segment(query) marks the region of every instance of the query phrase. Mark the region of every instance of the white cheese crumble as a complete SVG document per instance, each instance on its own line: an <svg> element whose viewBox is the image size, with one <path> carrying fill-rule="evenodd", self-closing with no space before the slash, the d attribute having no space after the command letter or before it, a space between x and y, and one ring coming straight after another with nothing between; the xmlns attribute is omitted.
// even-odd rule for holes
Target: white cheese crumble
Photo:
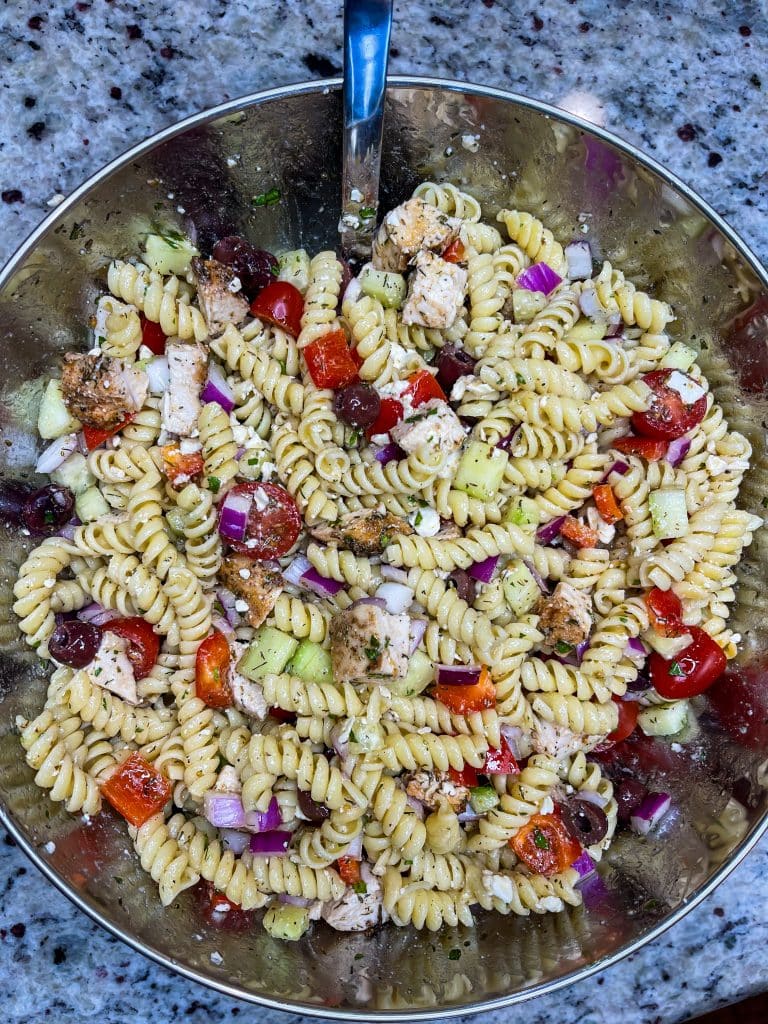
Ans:
<svg viewBox="0 0 768 1024"><path fill-rule="evenodd" d="M706 394L705 390L695 381L688 375L674 369L665 382L667 387L675 391L686 405L691 406Z"/></svg>
<svg viewBox="0 0 768 1024"><path fill-rule="evenodd" d="M238 573L241 578L245 580L250 578L251 573L247 568L241 568Z"/></svg>
<svg viewBox="0 0 768 1024"><path fill-rule="evenodd" d="M200 442L197 440L189 438L181 438L179 444L180 453L183 455L187 455L194 454L200 451L202 447Z"/></svg>
<svg viewBox="0 0 768 1024"><path fill-rule="evenodd" d="M350 192L350 200L353 202L362 202L364 198L363 194L358 188L353 188Z"/></svg>
<svg viewBox="0 0 768 1024"><path fill-rule="evenodd" d="M248 603L242 599L237 599L234 606L236 611L239 613L244 613L248 611L249 607Z"/></svg>
<svg viewBox="0 0 768 1024"><path fill-rule="evenodd" d="M56 844L52 841L48 841L44 846L44 850L50 855L54 853L56 849Z"/></svg>
<svg viewBox="0 0 768 1024"><path fill-rule="evenodd" d="M228 290L232 293L236 293L242 290L242 283L239 277L235 276L230 281L227 286Z"/></svg>
<svg viewBox="0 0 768 1024"><path fill-rule="evenodd" d="M473 153L478 153L480 146L480 136L469 133L465 133L462 137L461 140L463 148Z"/></svg>
<svg viewBox="0 0 768 1024"><path fill-rule="evenodd" d="M441 524L439 515L433 508L429 507L419 508L409 514L408 519L411 524L418 535L422 537L433 537L439 532Z"/></svg>
<svg viewBox="0 0 768 1024"><path fill-rule="evenodd" d="M258 511L263 511L269 506L269 500L267 494L263 489L259 487L253 492L253 504Z"/></svg>

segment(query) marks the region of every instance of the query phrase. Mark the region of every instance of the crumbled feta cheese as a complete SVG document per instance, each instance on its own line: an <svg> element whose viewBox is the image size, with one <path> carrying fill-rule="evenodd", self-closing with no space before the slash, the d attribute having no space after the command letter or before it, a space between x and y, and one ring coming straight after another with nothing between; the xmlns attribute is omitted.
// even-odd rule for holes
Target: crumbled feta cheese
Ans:
<svg viewBox="0 0 768 1024"><path fill-rule="evenodd" d="M44 846L45 851L50 855L54 853L56 849L56 844L52 841L48 841Z"/></svg>
<svg viewBox="0 0 768 1024"><path fill-rule="evenodd" d="M269 500L265 491L259 487L253 492L253 504L258 511L263 511L269 506Z"/></svg>
<svg viewBox="0 0 768 1024"><path fill-rule="evenodd" d="M608 524L600 515L597 509L593 507L589 507L586 512L587 519L590 527L596 532L599 540L603 543L610 543L613 539L616 532L615 528L612 524Z"/></svg>
<svg viewBox="0 0 768 1024"><path fill-rule="evenodd" d="M545 814L551 814L554 810L554 804L550 796L546 796L541 805L540 813Z"/></svg>
<svg viewBox="0 0 768 1024"><path fill-rule="evenodd" d="M730 467L728 461L717 455L709 455L706 460L706 468L710 475L714 477L718 476L728 471Z"/></svg>
<svg viewBox="0 0 768 1024"><path fill-rule="evenodd" d="M353 202L357 202L359 203L363 201L364 197L363 193L357 188L353 188L350 192L350 200Z"/></svg>
<svg viewBox="0 0 768 1024"><path fill-rule="evenodd" d="M230 281L227 286L228 290L233 293L239 292L242 288L242 284L239 277L235 276Z"/></svg>
<svg viewBox="0 0 768 1024"><path fill-rule="evenodd" d="M277 473L277 466L273 462L267 461L262 464L261 471L262 480L267 481L275 474Z"/></svg>
<svg viewBox="0 0 768 1024"><path fill-rule="evenodd" d="M238 575L243 579L249 579L251 575L250 570L243 568L238 571Z"/></svg>
<svg viewBox="0 0 768 1024"><path fill-rule="evenodd" d="M43 585L47 588L53 588L56 582L55 578L47 578L43 581Z"/></svg>
<svg viewBox="0 0 768 1024"><path fill-rule="evenodd" d="M242 599L237 599L234 606L236 611L239 613L244 613L248 611L249 607L248 602Z"/></svg>
<svg viewBox="0 0 768 1024"><path fill-rule="evenodd" d="M435 509L428 507L423 508L418 508L409 514L408 519L417 534L423 537L433 537L439 532L441 524L439 516Z"/></svg>
<svg viewBox="0 0 768 1024"><path fill-rule="evenodd" d="M705 390L695 381L690 376L674 369L667 379L665 383L667 387L675 391L680 397L685 405L692 405L706 394Z"/></svg>
<svg viewBox="0 0 768 1024"><path fill-rule="evenodd" d="M456 473L459 462L461 458L461 451L455 451L450 454L444 462L440 469L436 474L437 479L453 479Z"/></svg>
<svg viewBox="0 0 768 1024"><path fill-rule="evenodd" d="M376 445L383 446L387 445L390 441L389 435L385 433L386 434L377 434L371 436L371 442Z"/></svg>
<svg viewBox="0 0 768 1024"><path fill-rule="evenodd" d="M483 888L492 896L506 903L510 903L514 901L517 893L516 888L512 879L502 874L497 874L487 870L482 871L482 880Z"/></svg>
<svg viewBox="0 0 768 1024"><path fill-rule="evenodd" d="M398 343L392 343L390 349L390 360L393 366L397 370L402 370L407 366L410 356L408 351L404 347Z"/></svg>
<svg viewBox="0 0 768 1024"><path fill-rule="evenodd" d="M231 168L236 166L240 160L240 154L234 154L226 158L227 166Z"/></svg>
<svg viewBox="0 0 768 1024"><path fill-rule="evenodd" d="M462 137L461 140L463 148L473 153L478 153L480 146L480 136L469 133L465 133Z"/></svg>
<svg viewBox="0 0 768 1024"><path fill-rule="evenodd" d="M180 453L184 455L194 454L200 451L202 447L199 440L188 438L181 438L179 444Z"/></svg>
<svg viewBox="0 0 768 1024"><path fill-rule="evenodd" d="M138 352L138 356L139 360L143 361L147 361L154 358L154 354L151 349L147 346L142 344L139 348Z"/></svg>
<svg viewBox="0 0 768 1024"><path fill-rule="evenodd" d="M221 954L217 951L213 951L210 955L210 961L216 965L219 965L223 963L223 958Z"/></svg>
<svg viewBox="0 0 768 1024"><path fill-rule="evenodd" d="M548 896L539 900L535 909L547 912L551 912L555 913L560 912L563 908L563 901L558 897L552 896Z"/></svg>

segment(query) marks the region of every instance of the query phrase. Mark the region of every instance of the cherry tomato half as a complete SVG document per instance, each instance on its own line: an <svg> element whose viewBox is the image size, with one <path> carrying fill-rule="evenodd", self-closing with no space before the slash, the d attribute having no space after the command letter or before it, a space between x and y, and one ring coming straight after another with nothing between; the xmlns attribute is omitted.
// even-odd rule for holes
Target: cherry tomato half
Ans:
<svg viewBox="0 0 768 1024"><path fill-rule="evenodd" d="M261 509L256 501L252 502L244 541L231 541L230 545L234 550L255 560L272 559L282 556L291 549L299 535L302 523L301 516L295 501L283 487L273 484L251 481L241 483L232 488L230 493L243 494L253 494L260 490L266 494L268 501L268 507Z"/></svg>
<svg viewBox="0 0 768 1024"><path fill-rule="evenodd" d="M577 860L582 852L581 845L571 836L558 816L554 814L535 814L509 841L509 845L518 857L531 871L548 876L563 872Z"/></svg>
<svg viewBox="0 0 768 1024"><path fill-rule="evenodd" d="M768 663L763 661L747 666L734 665L715 682L707 693L707 698L715 710L719 721L724 730L740 745L755 750L768 749Z"/></svg>
<svg viewBox="0 0 768 1024"><path fill-rule="evenodd" d="M726 666L726 659L722 650L706 632L698 627L690 627L691 643L673 659L667 660L654 651L649 658L649 671L652 684L660 695L668 700L692 697L704 692L720 677Z"/></svg>
<svg viewBox="0 0 768 1024"><path fill-rule="evenodd" d="M148 675L157 660L160 646L160 639L154 632L151 624L139 616L111 620L104 626L105 630L112 632L128 641L128 649L126 653L131 664L136 680L141 679Z"/></svg>
<svg viewBox="0 0 768 1024"><path fill-rule="evenodd" d="M629 701L613 698L618 710L618 723L616 729L607 736L605 742L620 743L631 735L635 730L637 723L639 708L636 701Z"/></svg>
<svg viewBox="0 0 768 1024"><path fill-rule="evenodd" d="M702 421L706 413L706 396L703 395L690 404L686 404L680 393L667 383L673 374L686 379L691 385L696 386L696 382L689 375L673 369L663 369L650 372L642 378L652 392L649 410L633 413L631 422L635 431L642 436L657 440L673 440L686 434Z"/></svg>
<svg viewBox="0 0 768 1024"><path fill-rule="evenodd" d="M348 856L344 856L337 859L336 866L337 870L342 880L348 885L354 885L361 881L360 862L358 859Z"/></svg>
<svg viewBox="0 0 768 1024"><path fill-rule="evenodd" d="M458 263L465 259L465 247L460 238L457 238L446 247L442 254L442 258L448 262L453 263Z"/></svg>
<svg viewBox="0 0 768 1024"><path fill-rule="evenodd" d="M433 399L447 400L446 396L436 379L428 370L421 370L408 378L409 383L403 395L410 398L411 405L415 408Z"/></svg>
<svg viewBox="0 0 768 1024"><path fill-rule="evenodd" d="M113 807L131 824L138 827L144 824L151 816L159 811L170 798L172 790L171 784L163 775L135 751L122 764L101 787L102 794Z"/></svg>
<svg viewBox="0 0 768 1024"><path fill-rule="evenodd" d="M645 437L638 437L627 435L613 441L612 446L617 450L623 453L637 455L649 461L658 461L666 455L669 444L665 441L655 440Z"/></svg>
<svg viewBox="0 0 768 1024"><path fill-rule="evenodd" d="M208 707L221 708L230 707L233 703L233 696L228 677L231 655L228 641L221 632L215 630L212 634L203 640L197 650L196 661L195 693Z"/></svg>
<svg viewBox="0 0 768 1024"><path fill-rule="evenodd" d="M130 414L120 423L113 428L109 429L105 429L93 427L85 423L82 428L84 440L88 450L91 451L101 446L106 440L115 435L125 427L131 423L136 414Z"/></svg>
<svg viewBox="0 0 768 1024"><path fill-rule="evenodd" d="M654 588L645 595L645 602L648 609L650 624L657 633L664 637L679 637L690 631L682 624L682 604L678 596L672 590L664 591L658 588Z"/></svg>
<svg viewBox="0 0 768 1024"><path fill-rule="evenodd" d="M204 469L204 461L201 451L187 454L182 453L178 444L163 445L160 449L163 461L163 468L168 479L174 487L182 485L192 478L199 477Z"/></svg>
<svg viewBox="0 0 768 1024"><path fill-rule="evenodd" d="M140 319L142 331L142 344L148 348L156 355L164 355L167 338L159 324L150 321L142 314L140 314Z"/></svg>
<svg viewBox="0 0 768 1024"><path fill-rule="evenodd" d="M380 400L380 409L378 417L374 422L366 431L367 438L370 438L375 435L386 434L402 419L404 410L401 402L396 399L388 397L382 397Z"/></svg>
<svg viewBox="0 0 768 1024"><path fill-rule="evenodd" d="M273 281L260 291L251 304L250 309L252 315L282 328L295 337L300 333L304 301L300 291L288 282L280 281Z"/></svg>

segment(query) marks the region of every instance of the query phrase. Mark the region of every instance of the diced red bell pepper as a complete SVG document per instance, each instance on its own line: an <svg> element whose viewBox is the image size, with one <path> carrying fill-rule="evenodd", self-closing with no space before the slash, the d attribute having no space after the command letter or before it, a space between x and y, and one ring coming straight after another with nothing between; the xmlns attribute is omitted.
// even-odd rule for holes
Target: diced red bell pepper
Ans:
<svg viewBox="0 0 768 1024"><path fill-rule="evenodd" d="M567 515L560 526L560 534L579 548L592 548L596 547L599 541L597 532L590 527L582 523L573 516Z"/></svg>
<svg viewBox="0 0 768 1024"><path fill-rule="evenodd" d="M520 769L516 759L505 738L502 735L500 748L490 748L487 753L481 773L485 775L508 774L514 774L519 773Z"/></svg>
<svg viewBox="0 0 768 1024"><path fill-rule="evenodd" d="M244 911L240 905L232 901L223 893L214 887L212 883L206 880L202 882L196 887L204 919L211 926L224 931L237 932L243 932L252 928L254 921L254 911Z"/></svg>
<svg viewBox="0 0 768 1024"><path fill-rule="evenodd" d="M141 313L140 318L142 333L142 344L151 350L154 355L164 355L167 338L159 324L149 320Z"/></svg>
<svg viewBox="0 0 768 1024"><path fill-rule="evenodd" d="M402 419L404 410L401 402L396 399L388 397L382 397L380 400L380 409L378 417L372 425L366 430L366 434L369 439L374 436L388 433Z"/></svg>
<svg viewBox="0 0 768 1024"><path fill-rule="evenodd" d="M465 257L465 247L460 238L457 238L448 245L442 254L442 258L448 262L453 263L461 262Z"/></svg>
<svg viewBox="0 0 768 1024"><path fill-rule="evenodd" d="M609 524L615 523L623 519L623 513L616 499L612 488L610 484L603 484L596 486L593 490L593 496L597 510L604 521Z"/></svg>
<svg viewBox="0 0 768 1024"><path fill-rule="evenodd" d="M120 432L123 428L130 424L135 417L135 414L129 414L123 421L113 428L109 429L103 429L94 427L84 424L82 428L86 446L90 452L103 444L106 440Z"/></svg>
<svg viewBox="0 0 768 1024"><path fill-rule="evenodd" d="M360 862L358 859L348 856L342 856L336 862L336 868L342 880L348 885L354 885L361 881Z"/></svg>
<svg viewBox="0 0 768 1024"><path fill-rule="evenodd" d="M508 844L519 858L532 872L549 876L563 872L577 860L582 852L581 846L568 832L560 818L554 814L536 814L509 840Z"/></svg>
<svg viewBox="0 0 768 1024"><path fill-rule="evenodd" d="M664 591L658 588L654 588L645 595L645 602L648 610L650 624L659 635L666 637L679 637L688 632L688 628L682 623L682 604L680 599L672 590Z"/></svg>
<svg viewBox="0 0 768 1024"><path fill-rule="evenodd" d="M649 461L659 461L666 455L668 448L668 442L663 440L655 440L650 438L627 435L612 442L612 446L621 453L637 455Z"/></svg>
<svg viewBox="0 0 768 1024"><path fill-rule="evenodd" d="M427 370L422 370L408 378L409 384L403 393L405 397L409 398L411 405L415 408L433 399L447 400L446 396L436 378Z"/></svg>
<svg viewBox="0 0 768 1024"><path fill-rule="evenodd" d="M139 827L155 814L159 812L171 797L172 790L171 783L139 754L134 751L101 787L102 796L131 824Z"/></svg>
<svg viewBox="0 0 768 1024"><path fill-rule="evenodd" d="M463 786L470 789L478 786L478 770L471 765L465 763L462 769L458 770L451 767L448 768L448 774L451 781L458 786Z"/></svg>
<svg viewBox="0 0 768 1024"><path fill-rule="evenodd" d="M196 678L195 683L196 695L210 707L219 708L230 707L233 703L233 696L228 677L230 661L230 648L226 638L220 631L215 631L203 640L198 649L196 657Z"/></svg>
<svg viewBox="0 0 768 1024"><path fill-rule="evenodd" d="M496 701L495 689L487 668L483 666L477 683L464 685L439 684L434 687L433 694L434 698L442 703L454 713L465 715L488 708L495 707Z"/></svg>
<svg viewBox="0 0 768 1024"><path fill-rule="evenodd" d="M317 387L337 389L349 384L358 379L358 368L351 354L344 331L338 330L324 335L303 349L303 352L311 378Z"/></svg>
<svg viewBox="0 0 768 1024"><path fill-rule="evenodd" d="M204 469L204 459L200 451L183 455L178 444L174 443L160 447L165 474L173 487L177 487L202 474Z"/></svg>

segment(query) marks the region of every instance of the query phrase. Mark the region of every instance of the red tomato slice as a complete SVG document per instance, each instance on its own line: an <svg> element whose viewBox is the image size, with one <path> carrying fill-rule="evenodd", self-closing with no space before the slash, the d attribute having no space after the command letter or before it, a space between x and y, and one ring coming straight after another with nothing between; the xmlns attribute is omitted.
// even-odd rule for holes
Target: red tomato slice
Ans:
<svg viewBox="0 0 768 1024"><path fill-rule="evenodd" d="M140 318L142 330L142 344L149 348L156 355L164 355L166 342L167 338L159 324L147 320L144 314L140 314Z"/></svg>
<svg viewBox="0 0 768 1024"><path fill-rule="evenodd" d="M737 373L742 388L753 394L764 394L768 377L768 349L764 341L768 334L768 296L762 292L752 305L734 319L727 336L726 350L728 360Z"/></svg>
<svg viewBox="0 0 768 1024"><path fill-rule="evenodd" d="M344 331L338 330L324 335L306 347L303 352L311 378L317 387L337 389L358 380L358 367L352 357Z"/></svg>
<svg viewBox="0 0 768 1024"><path fill-rule="evenodd" d="M269 503L265 509L260 509L255 501L251 506L245 541L230 541L231 547L239 553L247 556L254 560L274 559L283 555L291 549L299 535L302 524L301 516L295 501L283 487L273 484L251 481L241 483L232 488L229 493L244 494L252 494L260 490L266 493Z"/></svg>
<svg viewBox="0 0 768 1024"><path fill-rule="evenodd" d="M342 856L336 862L336 868L342 880L348 885L354 885L361 881L360 865L360 861L354 858L347 856Z"/></svg>
<svg viewBox="0 0 768 1024"><path fill-rule="evenodd" d="M415 408L433 399L447 400L446 396L436 379L428 370L422 370L408 378L409 384L403 394L410 399L411 405Z"/></svg>
<svg viewBox="0 0 768 1024"><path fill-rule="evenodd" d="M451 712L464 715L487 708L495 707L496 701L495 689L487 668L483 667L477 683L465 685L439 684L434 687L433 695L435 699L446 705Z"/></svg>
<svg viewBox="0 0 768 1024"><path fill-rule="evenodd" d="M142 757L134 751L101 787L102 794L113 807L131 824L138 827L142 825L153 815L160 811L171 796L172 788L170 782Z"/></svg>
<svg viewBox="0 0 768 1024"><path fill-rule="evenodd" d="M608 524L612 524L623 519L623 513L616 500L614 493L610 484L603 484L596 486L593 490L593 496L596 507L602 519Z"/></svg>
<svg viewBox="0 0 768 1024"><path fill-rule="evenodd" d="M633 413L631 420L633 428L638 434L652 439L669 441L681 437L690 431L702 421L706 413L706 397L702 396L690 405L686 404L680 394L667 383L672 374L680 375L695 385L695 380L688 375L672 369L663 369L650 372L642 378L652 391L650 408L646 411Z"/></svg>
<svg viewBox="0 0 768 1024"><path fill-rule="evenodd" d="M563 872L575 862L582 853L582 847L568 832L561 820L555 814L536 814L510 839L508 844L519 858L532 872L549 876Z"/></svg>
<svg viewBox="0 0 768 1024"><path fill-rule="evenodd" d="M204 639L198 648L196 658L195 692L198 697L207 705L214 708L225 708L233 705L233 694L229 683L230 649L226 638L220 631L214 631L211 635Z"/></svg>
<svg viewBox="0 0 768 1024"><path fill-rule="evenodd" d="M649 658L649 667L651 683L660 695L668 700L692 697L704 692L721 676L726 666L726 659L722 650L706 632L698 627L690 627L689 631L692 638L691 644L673 659L667 660L654 651Z"/></svg>
<svg viewBox="0 0 768 1024"><path fill-rule="evenodd" d="M442 254L442 258L448 262L453 263L461 262L465 257L465 247L461 239L457 238L446 247Z"/></svg>
<svg viewBox="0 0 768 1024"><path fill-rule="evenodd" d="M599 539L597 532L590 527L582 523L573 516L567 515L560 526L560 534L579 548L593 548L598 545Z"/></svg>
<svg viewBox="0 0 768 1024"><path fill-rule="evenodd" d="M645 437L637 437L628 435L617 439L612 442L612 447L623 453L637 455L649 461L658 461L666 455L668 447L667 441L655 440Z"/></svg>
<svg viewBox="0 0 768 1024"><path fill-rule="evenodd" d="M380 409L379 414L375 422L366 430L366 434L369 439L373 436L388 433L402 419L404 410L401 402L396 399L388 397L382 397L380 400Z"/></svg>
<svg viewBox="0 0 768 1024"><path fill-rule="evenodd" d="M300 333L304 302L301 292L288 282L274 280L269 283L256 297L251 304L250 309L252 315L282 328L295 337Z"/></svg>
<svg viewBox="0 0 768 1024"><path fill-rule="evenodd" d="M724 730L740 745L755 750L768 749L768 663L763 661L744 667L735 665L713 684L707 694L707 698L715 710L719 721Z"/></svg>
<svg viewBox="0 0 768 1024"><path fill-rule="evenodd" d="M86 447L91 451L101 446L105 441L119 432L135 418L135 414L130 414L119 424L113 428L109 429L103 429L94 427L84 424L82 428Z"/></svg>
<svg viewBox="0 0 768 1024"><path fill-rule="evenodd" d="M613 698L618 710L618 723L616 729L607 736L605 742L619 743L628 738L635 730L637 723L639 707L636 701L627 701L617 698Z"/></svg>
<svg viewBox="0 0 768 1024"><path fill-rule="evenodd" d="M505 774L517 774L520 770L519 765L510 748L506 741L502 735L500 748L490 748L487 753L481 772L486 775Z"/></svg>
<svg viewBox="0 0 768 1024"><path fill-rule="evenodd" d="M659 635L666 637L678 637L688 632L688 628L682 624L682 604L678 596L672 590L664 591L658 588L654 588L645 595L645 602L648 608L650 624Z"/></svg>
<svg viewBox="0 0 768 1024"><path fill-rule="evenodd" d="M201 451L188 454L182 454L179 445L174 443L169 445L162 446L160 450L162 457L166 476L174 487L187 482L192 478L200 476L204 469L204 461Z"/></svg>
<svg viewBox="0 0 768 1024"><path fill-rule="evenodd" d="M449 766L448 772L449 778L454 784L468 788L476 787L479 783L478 776L478 770L471 765L465 763L463 767L460 771Z"/></svg>
<svg viewBox="0 0 768 1024"><path fill-rule="evenodd" d="M148 675L157 660L160 647L160 639L154 632L151 624L139 616L126 618L110 620L105 626L105 630L115 633L128 641L127 656L131 664L136 680L141 679Z"/></svg>

